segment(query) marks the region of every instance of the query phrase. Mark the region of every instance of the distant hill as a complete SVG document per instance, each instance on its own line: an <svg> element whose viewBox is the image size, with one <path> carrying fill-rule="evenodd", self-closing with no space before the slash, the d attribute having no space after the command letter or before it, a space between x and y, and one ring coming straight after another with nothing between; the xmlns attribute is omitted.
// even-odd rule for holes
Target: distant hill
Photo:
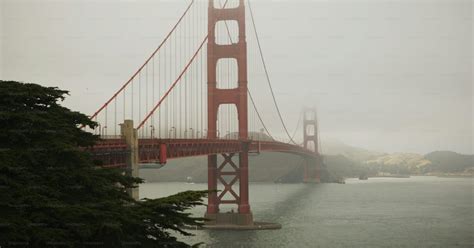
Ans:
<svg viewBox="0 0 474 248"><path fill-rule="evenodd" d="M324 155L324 162L326 166L331 173L340 177L358 177L363 174L367 174L367 169L362 166L360 162L354 161L350 159L343 155Z"/></svg>
<svg viewBox="0 0 474 248"><path fill-rule="evenodd" d="M328 142L323 142L323 151L328 161L328 169L345 177L354 176L354 171L366 171L371 175L375 175L380 173L405 174L421 174L432 173L436 174L443 173L461 173L465 175L474 175L474 155L466 155L448 151L437 151L425 155L413 153L384 153L351 146L337 141L330 141ZM340 157L341 155L352 162L352 164Z"/></svg>
<svg viewBox="0 0 474 248"><path fill-rule="evenodd" d="M430 172L434 172L455 173L464 172L468 170L472 170L474 166L474 155L465 155L450 151L437 151L426 154L424 157L432 163L429 168Z"/></svg>
<svg viewBox="0 0 474 248"><path fill-rule="evenodd" d="M418 154L414 153L394 153L380 156L374 159L368 160L362 163L373 171L375 169L379 170L375 172L382 172L396 174L422 174L428 171L429 166L431 165L431 161L426 159L423 155Z"/></svg>

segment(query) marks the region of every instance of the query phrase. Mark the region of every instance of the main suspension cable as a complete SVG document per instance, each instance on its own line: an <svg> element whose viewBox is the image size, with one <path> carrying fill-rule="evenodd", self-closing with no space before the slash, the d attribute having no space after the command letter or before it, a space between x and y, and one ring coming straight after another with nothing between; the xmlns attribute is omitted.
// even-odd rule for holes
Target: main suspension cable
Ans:
<svg viewBox="0 0 474 248"><path fill-rule="evenodd" d="M249 97L255 110L258 117L263 127L267 133L270 137L270 138L274 139L273 138L266 126L262 119L260 114L257 108L256 107L255 103L251 94L249 90L247 89Z"/></svg>
<svg viewBox="0 0 474 248"><path fill-rule="evenodd" d="M273 100L275 106L280 120L285 131L287 135L290 140L289 143L291 142L295 144L297 143L292 139L292 138L284 122L282 117L281 112L277 103L275 95L272 87L271 82L267 68L263 54L263 53L259 39L258 33L256 27L252 9L251 6L250 0L248 0L248 5L251 18L252 24L256 38L260 56L263 66L267 81Z"/></svg>
<svg viewBox="0 0 474 248"><path fill-rule="evenodd" d="M299 116L299 118L297 124L295 128L295 132L294 130L291 140L292 139L293 141L296 134L299 129L303 115L303 112L301 112Z"/></svg>

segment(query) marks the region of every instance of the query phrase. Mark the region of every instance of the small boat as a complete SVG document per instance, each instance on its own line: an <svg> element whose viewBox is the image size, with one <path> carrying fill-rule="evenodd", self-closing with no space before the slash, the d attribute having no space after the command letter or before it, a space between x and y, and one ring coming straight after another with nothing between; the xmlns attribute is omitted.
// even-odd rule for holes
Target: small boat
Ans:
<svg viewBox="0 0 474 248"><path fill-rule="evenodd" d="M363 174L359 176L359 180L368 180L368 176L365 174Z"/></svg>
<svg viewBox="0 0 474 248"><path fill-rule="evenodd" d="M194 184L193 179L191 176L188 176L186 180L186 183L189 184Z"/></svg>

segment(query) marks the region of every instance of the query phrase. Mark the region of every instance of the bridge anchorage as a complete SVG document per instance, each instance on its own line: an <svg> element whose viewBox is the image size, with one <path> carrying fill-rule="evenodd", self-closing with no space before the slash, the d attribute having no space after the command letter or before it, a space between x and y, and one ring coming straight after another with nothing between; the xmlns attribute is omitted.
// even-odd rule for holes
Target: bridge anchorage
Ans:
<svg viewBox="0 0 474 248"><path fill-rule="evenodd" d="M240 230L281 228L279 224L254 221L249 200L249 154L265 152L280 152L298 154L304 158L304 183L319 183L322 163L318 133L318 124L315 108L308 108L303 110L303 144L297 144L289 134L284 123L275 100L274 102L282 124L289 138L289 142L282 142L274 139L264 124L248 88L247 49L244 0L236 0L232 7L214 6L214 0L208 2L207 29L200 38L196 29L186 28L182 23L195 24L201 15L192 12L203 9L196 5L197 1L192 1L176 24L156 50L122 87L102 106L90 118L100 123L99 127L91 131L103 137L94 147L89 148L95 160L101 161L103 166L122 168L130 175L138 177L139 168L141 164L165 165L168 160L188 157L207 156L208 184L209 193L205 227L212 229L231 229ZM237 64L233 67L227 64L227 75L236 75L236 86L224 88L222 72L218 65L222 60L233 60ZM225 36L229 36L230 44L223 44L216 34L218 23L225 23ZM236 124L219 111L229 106L236 110L234 117ZM230 39L233 29L227 28L227 21L236 24L238 39ZM133 198L139 199L138 187L126 190ZM250 133L261 129L268 134L255 139ZM200 45L191 44L194 36ZM138 126L133 124L138 117ZM207 83L207 92L203 89ZM253 108L248 108L249 102ZM222 135L226 130L228 135ZM120 127L119 134L116 127ZM263 56L260 50L263 65Z"/></svg>

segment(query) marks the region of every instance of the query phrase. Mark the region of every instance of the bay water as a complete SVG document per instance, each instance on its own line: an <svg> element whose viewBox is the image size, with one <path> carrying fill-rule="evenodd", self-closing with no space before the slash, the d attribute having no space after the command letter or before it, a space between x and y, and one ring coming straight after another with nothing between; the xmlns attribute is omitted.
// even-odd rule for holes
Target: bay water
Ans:
<svg viewBox="0 0 474 248"><path fill-rule="evenodd" d="M280 230L232 231L212 230L193 230L194 237L179 237L190 244L204 242L203 247L474 247L474 208L473 201L474 178L417 177L413 176L409 178L369 178L369 180L347 179L345 184L294 184L250 183L250 202L255 221L276 222L283 226ZM207 184L180 183L146 183L140 186L140 197L155 198L166 196L187 190L207 190ZM191 210L195 216L202 216L206 210L203 206Z"/></svg>

